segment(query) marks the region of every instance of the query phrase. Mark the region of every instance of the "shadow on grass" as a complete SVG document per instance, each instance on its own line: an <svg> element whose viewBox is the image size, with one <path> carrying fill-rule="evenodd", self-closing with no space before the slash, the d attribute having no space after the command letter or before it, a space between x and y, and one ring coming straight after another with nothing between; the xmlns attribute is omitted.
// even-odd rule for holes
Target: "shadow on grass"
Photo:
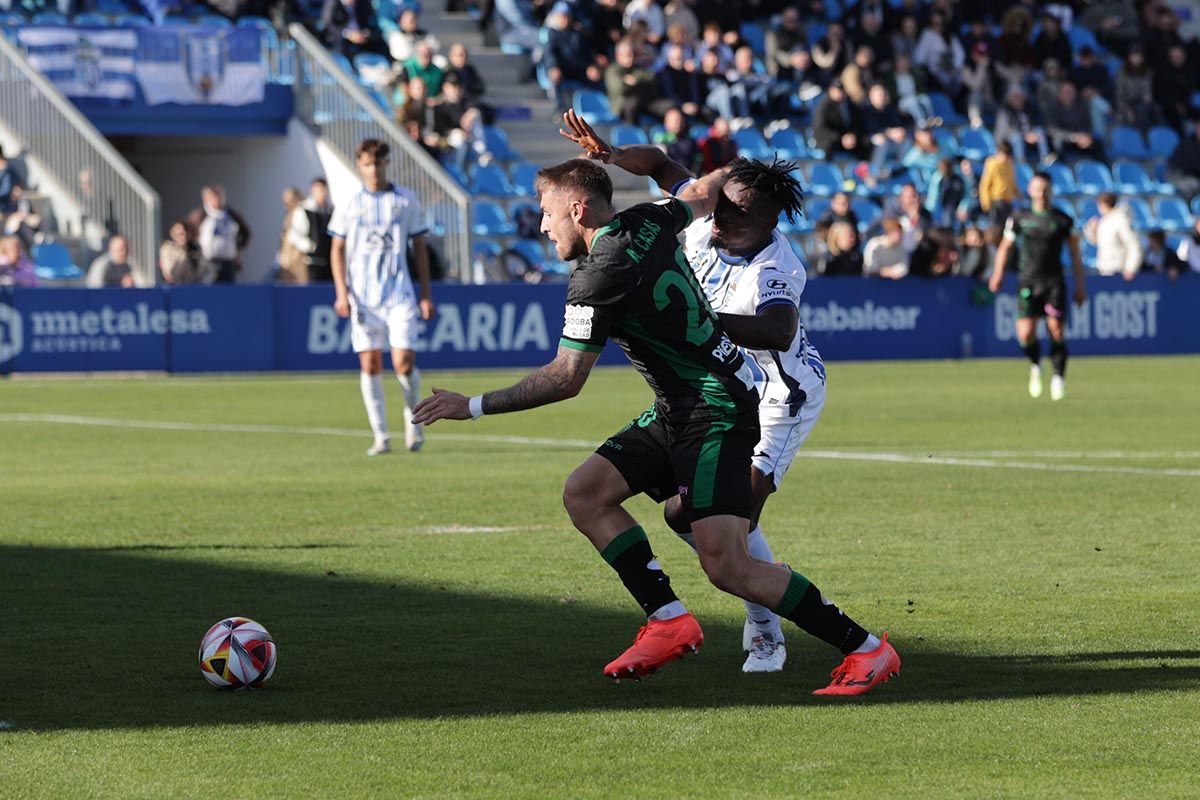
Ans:
<svg viewBox="0 0 1200 800"><path fill-rule="evenodd" d="M4 619L0 717L16 730L38 730L366 720L616 709L829 705L809 695L837 661L836 653L796 632L787 672L772 676L741 676L740 630L728 624L708 624L706 651L643 682L613 685L599 674L604 663L630 642L638 615L535 598L519 599L457 593L433 587L368 583L322 574L309 577L101 550L0 547L0 619ZM1198 650L1077 653L1063 656L970 656L931 642L899 641L904 675L856 703L890 704L1195 689L1200 675ZM240 612L265 623L280 645L278 673L266 692L230 694L212 690L199 676L195 658L199 637L217 619Z"/></svg>

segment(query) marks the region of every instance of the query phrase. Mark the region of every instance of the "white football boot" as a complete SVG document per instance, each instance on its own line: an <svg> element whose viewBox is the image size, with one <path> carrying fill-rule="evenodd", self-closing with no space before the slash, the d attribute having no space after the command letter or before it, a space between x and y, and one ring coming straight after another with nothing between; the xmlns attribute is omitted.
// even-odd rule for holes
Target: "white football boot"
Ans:
<svg viewBox="0 0 1200 800"><path fill-rule="evenodd" d="M365 452L369 456L375 456L392 453L392 450L389 439L382 439L377 441Z"/></svg>
<svg viewBox="0 0 1200 800"><path fill-rule="evenodd" d="M423 426L412 422L408 419L405 420L405 437L406 447L409 451L414 452L421 450L424 440Z"/></svg>
<svg viewBox="0 0 1200 800"><path fill-rule="evenodd" d="M1053 401L1059 401L1065 398L1065 378L1058 374L1052 376L1050 386L1050 396Z"/></svg>
<svg viewBox="0 0 1200 800"><path fill-rule="evenodd" d="M781 629L777 627L773 632L762 634L748 618L743 625L743 648L748 655L742 669L743 673L765 673L782 671L786 660L786 650Z"/></svg>
<svg viewBox="0 0 1200 800"><path fill-rule="evenodd" d="M1035 399L1040 398L1043 392L1042 374L1040 365L1031 365L1028 387L1028 391L1030 396Z"/></svg>

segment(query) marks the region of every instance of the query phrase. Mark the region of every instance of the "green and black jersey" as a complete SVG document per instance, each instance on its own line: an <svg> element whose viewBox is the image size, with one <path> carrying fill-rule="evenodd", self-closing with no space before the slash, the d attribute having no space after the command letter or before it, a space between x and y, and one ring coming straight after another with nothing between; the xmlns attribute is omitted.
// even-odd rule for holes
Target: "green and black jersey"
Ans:
<svg viewBox="0 0 1200 800"><path fill-rule="evenodd" d="M1017 246L1019 282L1021 286L1044 287L1064 282L1064 267L1061 255L1064 244L1075 236L1073 219L1061 210L1053 208L1043 212L1024 210L1014 212L1009 218L1003 235Z"/></svg>
<svg viewBox="0 0 1200 800"><path fill-rule="evenodd" d="M562 346L599 351L610 337L619 344L655 393L659 412L671 420L706 418L756 412L758 401L750 371L737 348L730 342L687 263L676 235L693 220L689 206L676 198L636 205L618 214L610 224L595 234L590 254L573 271L569 280Z"/></svg>

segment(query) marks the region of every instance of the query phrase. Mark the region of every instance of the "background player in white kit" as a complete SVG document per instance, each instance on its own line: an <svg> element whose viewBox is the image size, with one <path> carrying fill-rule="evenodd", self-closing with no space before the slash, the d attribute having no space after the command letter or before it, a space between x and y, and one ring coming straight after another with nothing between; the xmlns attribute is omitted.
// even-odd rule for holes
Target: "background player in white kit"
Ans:
<svg viewBox="0 0 1200 800"><path fill-rule="evenodd" d="M765 163L738 159L725 168L729 177L713 215L695 220L684 232L684 253L732 342L740 346L755 375L760 398L759 417L761 436L752 461L752 519L747 544L752 557L773 563L774 556L758 521L767 498L778 488L794 457L818 419L825 401L825 368L817 350L810 344L799 320L799 301L807 280L804 266L776 227L781 211L791 218L802 211L803 195L788 162ZM611 147L571 110L564 117L563 135L580 144L590 157L636 174L650 176L666 192L686 200L694 175L653 146ZM771 610L749 602L742 644L748 654L743 672L772 672L781 670L787 657L779 619ZM678 496L667 501L663 514L669 526L695 547Z"/></svg>
<svg viewBox="0 0 1200 800"><path fill-rule="evenodd" d="M393 366L403 390L406 447L412 451L420 450L424 436L420 425L412 423L412 410L420 400L420 373L416 366L413 345L418 317L429 321L436 311L431 295L426 235L428 230L418 198L408 189L391 184L386 178L390 149L386 143L368 138L356 149L356 165L364 188L336 207L328 229L332 239L331 264L335 287L334 309L339 316L351 318L351 341L360 361L360 388L375 442L367 452L368 456L391 452L382 376L382 352L385 345L390 346ZM419 302L409 272L407 256L410 239L420 290Z"/></svg>

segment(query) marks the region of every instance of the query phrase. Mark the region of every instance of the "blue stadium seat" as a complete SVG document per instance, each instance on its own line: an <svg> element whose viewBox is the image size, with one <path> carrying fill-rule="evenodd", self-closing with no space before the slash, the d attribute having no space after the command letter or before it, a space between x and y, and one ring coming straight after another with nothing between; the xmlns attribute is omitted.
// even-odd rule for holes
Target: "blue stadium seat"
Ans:
<svg viewBox="0 0 1200 800"><path fill-rule="evenodd" d="M933 109L935 115L941 117L946 125L953 126L964 125L967 121L954 107L949 97L943 93L937 92L931 92L929 95Z"/></svg>
<svg viewBox="0 0 1200 800"><path fill-rule="evenodd" d="M1136 160L1143 160L1148 158L1146 146L1140 131L1134 128L1125 126L1116 126L1111 131L1110 135L1108 155L1113 158L1126 158Z"/></svg>
<svg viewBox="0 0 1200 800"><path fill-rule="evenodd" d="M129 3L124 0L97 0L92 5L92 10L96 12L111 15L130 13L132 9ZM139 7L137 3L134 3L133 8Z"/></svg>
<svg viewBox="0 0 1200 800"><path fill-rule="evenodd" d="M934 129L933 132L934 137L942 154L946 156L953 156L959 153L960 147L958 139L955 133L952 129L943 126Z"/></svg>
<svg viewBox="0 0 1200 800"><path fill-rule="evenodd" d="M264 17L251 15L247 16L239 17L236 23L236 27L249 27L256 28L260 30L275 30L270 20Z"/></svg>
<svg viewBox="0 0 1200 800"><path fill-rule="evenodd" d="M799 216L793 221L789 220L785 212L781 212L778 218L777 229L785 235L793 233L797 233L805 229L804 225L805 221L803 216Z"/></svg>
<svg viewBox="0 0 1200 800"><path fill-rule="evenodd" d="M152 21L146 17L142 15L134 13L120 13L113 16L113 23L115 26L134 27L144 27L152 25Z"/></svg>
<svg viewBox="0 0 1200 800"><path fill-rule="evenodd" d="M1114 182L1118 191L1124 194L1134 195L1143 194L1154 194L1157 190L1157 184L1152 179L1141 164L1130 161L1115 161L1112 166Z"/></svg>
<svg viewBox="0 0 1200 800"><path fill-rule="evenodd" d="M1093 195L1113 190L1113 183L1111 174L1107 165L1091 159L1082 159L1076 163L1075 170L1076 183L1080 192Z"/></svg>
<svg viewBox="0 0 1200 800"><path fill-rule="evenodd" d="M697 143L708 137L710 126L706 123L694 123L689 130L689 134Z"/></svg>
<svg viewBox="0 0 1200 800"><path fill-rule="evenodd" d="M507 134L501 127L487 126L484 131L485 144L489 153L495 158L502 161L511 161L516 160L521 156L510 146Z"/></svg>
<svg viewBox="0 0 1200 800"><path fill-rule="evenodd" d="M1179 134L1170 127L1162 126L1155 126L1148 131L1148 148L1150 157L1156 159L1169 157L1179 144Z"/></svg>
<svg viewBox="0 0 1200 800"><path fill-rule="evenodd" d="M1096 200L1091 197L1085 197L1078 200L1076 207L1077 213L1072 215L1083 225L1090 219L1100 216Z"/></svg>
<svg viewBox="0 0 1200 800"><path fill-rule="evenodd" d="M546 251L538 240L523 238L518 238L512 244L510 248L527 260L532 267L540 271L547 260Z"/></svg>
<svg viewBox="0 0 1200 800"><path fill-rule="evenodd" d="M84 278L84 272L79 266L75 265L67 248L58 242L50 241L34 245L31 255L35 263L35 273L41 280L58 281L78 280Z"/></svg>
<svg viewBox="0 0 1200 800"><path fill-rule="evenodd" d="M516 233L516 227L508 218L500 205L493 201L479 200L472 203L472 233L478 236L510 236Z"/></svg>
<svg viewBox="0 0 1200 800"><path fill-rule="evenodd" d="M368 71L381 68L390 69L390 62L388 58L379 53L369 52L363 52L354 56L352 64L357 72L362 73L364 69Z"/></svg>
<svg viewBox="0 0 1200 800"><path fill-rule="evenodd" d="M477 166L474 171L471 187L471 194L502 198L513 196L515 192L504 171L499 165L493 164Z"/></svg>
<svg viewBox="0 0 1200 800"><path fill-rule="evenodd" d="M1148 202L1143 197L1134 197L1126 199L1130 210L1134 228L1138 231L1146 231L1155 226L1155 216L1152 211Z"/></svg>
<svg viewBox="0 0 1200 800"><path fill-rule="evenodd" d="M816 221L830 208L830 200L823 198L813 198L806 201L804 211L806 217L815 225Z"/></svg>
<svg viewBox="0 0 1200 800"><path fill-rule="evenodd" d="M612 111L607 96L599 91L587 89L576 90L573 100L573 108L585 121L592 125L606 125L613 124L619 121Z"/></svg>
<svg viewBox="0 0 1200 800"><path fill-rule="evenodd" d="M379 89L369 86L366 88L368 94L377 105L384 111L390 114L392 110L390 101L385 93Z"/></svg>
<svg viewBox="0 0 1200 800"><path fill-rule="evenodd" d="M864 232L876 223L882 215L882 210L880 206L871 200L864 198L854 198L851 203L851 208L860 221L858 226L860 233Z"/></svg>
<svg viewBox="0 0 1200 800"><path fill-rule="evenodd" d="M1073 204L1068 199L1059 197L1054 197L1051 202L1052 206L1062 211L1072 218L1076 218L1077 211Z"/></svg>
<svg viewBox="0 0 1200 800"><path fill-rule="evenodd" d="M519 196L531 197L536 195L535 180L539 169L538 165L528 161L522 161L515 164L511 169L510 177L514 192Z"/></svg>
<svg viewBox="0 0 1200 800"><path fill-rule="evenodd" d="M1061 162L1056 162L1044 168L1044 171L1051 176L1052 185L1055 192L1059 194L1074 194L1079 191L1076 182L1074 174L1068 166Z"/></svg>
<svg viewBox="0 0 1200 800"><path fill-rule="evenodd" d="M1016 161L1015 166L1015 172L1018 190L1021 195L1025 195L1027 191L1028 183L1032 179L1034 172L1030 165Z"/></svg>
<svg viewBox="0 0 1200 800"><path fill-rule="evenodd" d="M841 190L844 179L840 169L836 164L822 161L813 163L810 169L808 191L812 194L819 197L828 197Z"/></svg>
<svg viewBox="0 0 1200 800"><path fill-rule="evenodd" d="M768 144L760 131L756 128L744 128L733 134L733 138L738 147L739 155L752 159L771 159L774 155L774 151Z"/></svg>
<svg viewBox="0 0 1200 800"><path fill-rule="evenodd" d="M644 130L637 126L625 124L613 126L610 136L610 142L615 147L620 147L630 145L644 145L649 144L649 139Z"/></svg>
<svg viewBox="0 0 1200 800"><path fill-rule="evenodd" d="M1166 231L1174 232L1189 230L1192 225L1192 216L1187 205L1180 197L1164 197L1158 199L1155 204L1156 216L1156 225Z"/></svg>
<svg viewBox="0 0 1200 800"><path fill-rule="evenodd" d="M1080 244L1081 258L1084 264L1085 269L1090 270L1095 270L1096 266L1097 246L1081 237ZM1069 257L1063 259L1064 264L1070 264Z"/></svg>
<svg viewBox="0 0 1200 800"><path fill-rule="evenodd" d="M76 14L73 19L73 24L77 26L92 26L107 27L111 24L108 16L103 14L93 12Z"/></svg>
<svg viewBox="0 0 1200 800"><path fill-rule="evenodd" d="M1105 48L1100 45L1093 31L1079 24L1075 24L1066 31L1067 37L1071 45L1073 53L1078 54L1081 48L1085 46L1090 47L1097 55L1101 55L1105 52Z"/></svg>
<svg viewBox="0 0 1200 800"><path fill-rule="evenodd" d="M465 173L454 163L448 163L443 165L445 170L462 188L467 189L469 186L469 181Z"/></svg>
<svg viewBox="0 0 1200 800"><path fill-rule="evenodd" d="M66 16L60 13L54 12L42 12L32 15L31 24L35 26L70 26L70 21Z"/></svg>
<svg viewBox="0 0 1200 800"><path fill-rule="evenodd" d="M338 66L345 72L351 75L355 75L354 67L348 57L341 53L334 52L330 52L329 55Z"/></svg>
<svg viewBox="0 0 1200 800"><path fill-rule="evenodd" d="M782 159L797 159L805 157L808 153L807 144L801 132L796 129L788 127L777 131L770 137L769 144Z"/></svg>
<svg viewBox="0 0 1200 800"><path fill-rule="evenodd" d="M752 49L755 55L760 57L765 55L765 33L762 26L755 22L743 22L740 26L740 33L742 38Z"/></svg>
<svg viewBox="0 0 1200 800"><path fill-rule="evenodd" d="M980 161L995 153L995 142L991 133L985 129L979 128L967 128L959 135L959 151L962 156L973 161Z"/></svg>

